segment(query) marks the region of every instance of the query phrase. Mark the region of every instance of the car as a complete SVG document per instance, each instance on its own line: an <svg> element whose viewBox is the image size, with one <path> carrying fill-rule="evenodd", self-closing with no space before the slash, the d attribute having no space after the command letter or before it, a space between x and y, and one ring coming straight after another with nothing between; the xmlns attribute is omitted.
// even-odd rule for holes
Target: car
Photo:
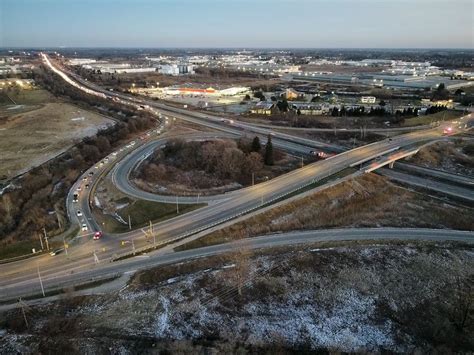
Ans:
<svg viewBox="0 0 474 355"><path fill-rule="evenodd" d="M100 231L98 231L94 233L93 240L99 240L103 235L104 234Z"/></svg>
<svg viewBox="0 0 474 355"><path fill-rule="evenodd" d="M96 165L95 168L98 169L99 169L99 165Z"/></svg>
<svg viewBox="0 0 474 355"><path fill-rule="evenodd" d="M93 176L94 174L93 170L92 172L91 170L88 174L89 176Z"/></svg>
<svg viewBox="0 0 474 355"><path fill-rule="evenodd" d="M50 252L50 255L53 256L54 256L62 252L63 251L62 247L61 249L56 249Z"/></svg>
<svg viewBox="0 0 474 355"><path fill-rule="evenodd" d="M82 216L82 212L79 210L77 210L77 216Z"/></svg>
<svg viewBox="0 0 474 355"><path fill-rule="evenodd" d="M83 181L87 181L87 177L83 177L82 181L83 179Z"/></svg>
<svg viewBox="0 0 474 355"><path fill-rule="evenodd" d="M88 229L87 225L84 223L83 222L81 230L83 231L87 231Z"/></svg>
<svg viewBox="0 0 474 355"><path fill-rule="evenodd" d="M85 188L88 189L89 189L90 185L89 184L85 184Z"/></svg>
<svg viewBox="0 0 474 355"><path fill-rule="evenodd" d="M453 133L453 128L449 126L450 127L445 127L443 131L443 134L448 135Z"/></svg>
<svg viewBox="0 0 474 355"><path fill-rule="evenodd" d="M78 194L76 193L74 193L73 198L73 202L76 203L78 202Z"/></svg>
<svg viewBox="0 0 474 355"><path fill-rule="evenodd" d="M81 191L81 185L79 185L76 190L79 191Z"/></svg>

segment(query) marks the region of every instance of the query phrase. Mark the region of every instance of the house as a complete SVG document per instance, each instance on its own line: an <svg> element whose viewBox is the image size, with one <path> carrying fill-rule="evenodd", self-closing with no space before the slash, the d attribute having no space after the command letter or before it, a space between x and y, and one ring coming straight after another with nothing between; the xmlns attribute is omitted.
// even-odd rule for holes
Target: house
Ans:
<svg viewBox="0 0 474 355"><path fill-rule="evenodd" d="M330 110L329 106L328 105L324 105L313 103L292 103L291 106L294 110L298 112L302 115L325 115L329 114Z"/></svg>
<svg viewBox="0 0 474 355"><path fill-rule="evenodd" d="M368 104L375 104L376 100L376 97L372 96L362 96L361 99L361 103Z"/></svg>
<svg viewBox="0 0 474 355"><path fill-rule="evenodd" d="M265 101L260 101L251 108L250 113L254 114L271 115L274 107L275 106L274 103Z"/></svg>
<svg viewBox="0 0 474 355"><path fill-rule="evenodd" d="M285 94L286 99L289 100L297 99L300 95L300 93L295 90L291 88L287 88L289 89L286 89Z"/></svg>

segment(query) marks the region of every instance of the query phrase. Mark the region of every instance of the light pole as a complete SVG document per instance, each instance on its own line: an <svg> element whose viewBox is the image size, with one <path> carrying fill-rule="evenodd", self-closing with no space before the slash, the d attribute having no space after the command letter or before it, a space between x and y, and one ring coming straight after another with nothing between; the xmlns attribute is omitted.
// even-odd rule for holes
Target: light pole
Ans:
<svg viewBox="0 0 474 355"><path fill-rule="evenodd" d="M45 237L46 247L48 251L49 249L49 244L47 235L45 227L43 227L44 237Z"/></svg>
<svg viewBox="0 0 474 355"><path fill-rule="evenodd" d="M41 246L41 250L44 250L42 236L41 238L41 233L38 234Z"/></svg>
<svg viewBox="0 0 474 355"><path fill-rule="evenodd" d="M65 239L63 236L63 242L66 255L68 255L68 249L67 251L68 247L68 246L65 241Z"/></svg>
<svg viewBox="0 0 474 355"><path fill-rule="evenodd" d="M39 265L37 265L37 271L38 275L41 288L43 297L45 297L45 293L42 280L41 277L40 271L39 269Z"/></svg>
<svg viewBox="0 0 474 355"><path fill-rule="evenodd" d="M176 196L176 213L179 214L179 207L178 196Z"/></svg>

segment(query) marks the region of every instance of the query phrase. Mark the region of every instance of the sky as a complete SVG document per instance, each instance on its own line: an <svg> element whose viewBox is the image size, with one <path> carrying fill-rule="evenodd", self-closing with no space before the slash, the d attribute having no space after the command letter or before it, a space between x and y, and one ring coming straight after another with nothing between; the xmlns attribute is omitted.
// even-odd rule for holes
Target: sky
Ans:
<svg viewBox="0 0 474 355"><path fill-rule="evenodd" d="M0 0L0 47L132 47L177 48L181 47L228 48L474 48L474 0Z"/></svg>

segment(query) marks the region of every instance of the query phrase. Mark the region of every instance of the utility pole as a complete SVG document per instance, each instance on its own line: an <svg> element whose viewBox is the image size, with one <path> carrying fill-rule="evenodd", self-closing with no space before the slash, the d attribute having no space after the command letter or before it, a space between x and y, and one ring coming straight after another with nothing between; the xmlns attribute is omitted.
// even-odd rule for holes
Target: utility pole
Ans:
<svg viewBox="0 0 474 355"><path fill-rule="evenodd" d="M255 183L254 179L254 175L255 175L253 171L252 174L252 186L254 186L254 181Z"/></svg>
<svg viewBox="0 0 474 355"><path fill-rule="evenodd" d="M43 227L44 236L45 238L46 246L47 250L49 250L49 246L48 239L45 227Z"/></svg>
<svg viewBox="0 0 474 355"><path fill-rule="evenodd" d="M305 167L304 166L304 159L302 155L301 157L301 168Z"/></svg>
<svg viewBox="0 0 474 355"><path fill-rule="evenodd" d="M128 217L129 230L131 230L131 219L129 214Z"/></svg>
<svg viewBox="0 0 474 355"><path fill-rule="evenodd" d="M197 202L195 203L199 203L200 192L198 192L197 198Z"/></svg>
<svg viewBox="0 0 474 355"><path fill-rule="evenodd" d="M63 242L66 255L68 255L68 249L67 251L68 247L68 246L65 241L65 239L63 236Z"/></svg>
<svg viewBox="0 0 474 355"><path fill-rule="evenodd" d="M44 250L42 237L40 232L39 234L38 234L41 246L41 250Z"/></svg>
<svg viewBox="0 0 474 355"><path fill-rule="evenodd" d="M27 329L28 327L29 329L29 327L25 311L25 305L21 299L21 297L20 297L18 302L22 310L22 312Z"/></svg>
<svg viewBox="0 0 474 355"><path fill-rule="evenodd" d="M37 271L39 279L42 292L43 297L45 297L45 293L42 280L41 277L40 271L39 269L39 265L37 265Z"/></svg>
<svg viewBox="0 0 474 355"><path fill-rule="evenodd" d="M56 210L55 209L55 213L57 217L57 220L59 228L62 229L62 225L60 216L58 211Z"/></svg>
<svg viewBox="0 0 474 355"><path fill-rule="evenodd" d="M134 239L132 239L132 243L133 253L135 256L135 250Z"/></svg>
<svg viewBox="0 0 474 355"><path fill-rule="evenodd" d="M175 213L179 214L179 207L178 196L176 196L176 210L177 212Z"/></svg>

